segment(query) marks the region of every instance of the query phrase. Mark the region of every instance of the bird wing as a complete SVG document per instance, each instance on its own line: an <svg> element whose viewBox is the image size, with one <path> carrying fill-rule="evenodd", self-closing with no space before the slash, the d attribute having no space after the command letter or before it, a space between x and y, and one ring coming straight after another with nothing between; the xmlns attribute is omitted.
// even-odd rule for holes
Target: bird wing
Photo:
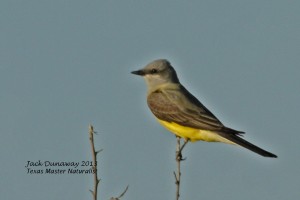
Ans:
<svg viewBox="0 0 300 200"><path fill-rule="evenodd" d="M245 140L240 137L243 132L239 131L226 127L198 100L191 94L181 85L177 87L171 87L171 89L158 89L149 94L147 100L148 105L153 114L159 119L169 122L174 122L180 125L185 126L191 127L204 130L208 130L213 131L217 134L237 144L246 148L263 156L268 157L277 157L276 155L269 152L259 147L252 144Z"/></svg>
<svg viewBox="0 0 300 200"><path fill-rule="evenodd" d="M227 128L203 105L191 94L181 85L178 85L178 87L173 87L169 88L158 89L154 91L148 95L147 102L149 107L152 112L158 119L170 122L174 122L183 126L186 126L204 130L219 131L230 132L235 130Z"/></svg>

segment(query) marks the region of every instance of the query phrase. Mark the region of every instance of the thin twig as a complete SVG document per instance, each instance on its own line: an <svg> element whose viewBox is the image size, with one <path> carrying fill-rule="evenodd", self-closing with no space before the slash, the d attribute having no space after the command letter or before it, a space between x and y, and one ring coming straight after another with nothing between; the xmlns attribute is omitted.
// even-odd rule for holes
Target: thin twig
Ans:
<svg viewBox="0 0 300 200"><path fill-rule="evenodd" d="M92 152L93 160L93 164L92 168L94 173L94 190L90 190L93 196L93 200L97 200L98 186L100 179L98 178L97 169L97 154L103 150L95 151L94 140L93 136L96 132L95 133L94 129L92 125L89 125L89 136Z"/></svg>
<svg viewBox="0 0 300 200"><path fill-rule="evenodd" d="M123 197L127 191L129 187L129 185L128 185L123 192L123 193L120 194L119 197L115 197L117 198L113 197L109 200L120 200L122 196Z"/></svg>
<svg viewBox="0 0 300 200"><path fill-rule="evenodd" d="M180 194L180 186L181 174L181 170L180 166L182 160L183 162L186 158L183 159L182 156L182 151L183 149L189 141L190 140L185 140L185 141L181 147L181 138L176 136L177 139L176 154L177 170L177 174L174 170L175 181L176 187L176 200L179 200Z"/></svg>

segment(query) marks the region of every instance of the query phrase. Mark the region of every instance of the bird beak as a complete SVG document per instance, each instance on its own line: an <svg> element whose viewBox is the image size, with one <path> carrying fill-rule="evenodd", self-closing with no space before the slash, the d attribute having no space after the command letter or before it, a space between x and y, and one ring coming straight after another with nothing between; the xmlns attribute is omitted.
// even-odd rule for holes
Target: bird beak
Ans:
<svg viewBox="0 0 300 200"><path fill-rule="evenodd" d="M137 75L144 76L145 74L146 73L142 70L136 70L138 71L133 71L130 73Z"/></svg>

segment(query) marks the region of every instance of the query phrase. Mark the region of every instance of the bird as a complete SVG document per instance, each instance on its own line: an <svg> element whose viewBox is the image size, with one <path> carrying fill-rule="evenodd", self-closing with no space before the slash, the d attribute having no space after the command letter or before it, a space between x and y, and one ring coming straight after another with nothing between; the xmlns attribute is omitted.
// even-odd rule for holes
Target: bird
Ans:
<svg viewBox="0 0 300 200"><path fill-rule="evenodd" d="M151 62L141 69L131 72L132 74L142 76L145 80L147 87L147 102L148 106L160 124L178 137L182 138L187 142L203 141L210 142L219 142L241 146L258 154L265 157L277 158L276 155L261 148L249 142L242 138L244 132L240 131L224 126L218 118L211 112L194 96L181 84L175 70L167 59L158 59Z"/></svg>

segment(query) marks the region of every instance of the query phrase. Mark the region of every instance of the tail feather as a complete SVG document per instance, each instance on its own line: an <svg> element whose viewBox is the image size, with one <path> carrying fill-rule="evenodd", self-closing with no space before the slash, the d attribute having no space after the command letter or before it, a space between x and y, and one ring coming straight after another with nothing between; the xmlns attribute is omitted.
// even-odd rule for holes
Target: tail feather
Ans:
<svg viewBox="0 0 300 200"><path fill-rule="evenodd" d="M221 136L231 141L236 144L237 144L254 152L262 156L267 157L277 158L277 155L271 153L249 142L241 138L236 134L220 133L219 133Z"/></svg>

